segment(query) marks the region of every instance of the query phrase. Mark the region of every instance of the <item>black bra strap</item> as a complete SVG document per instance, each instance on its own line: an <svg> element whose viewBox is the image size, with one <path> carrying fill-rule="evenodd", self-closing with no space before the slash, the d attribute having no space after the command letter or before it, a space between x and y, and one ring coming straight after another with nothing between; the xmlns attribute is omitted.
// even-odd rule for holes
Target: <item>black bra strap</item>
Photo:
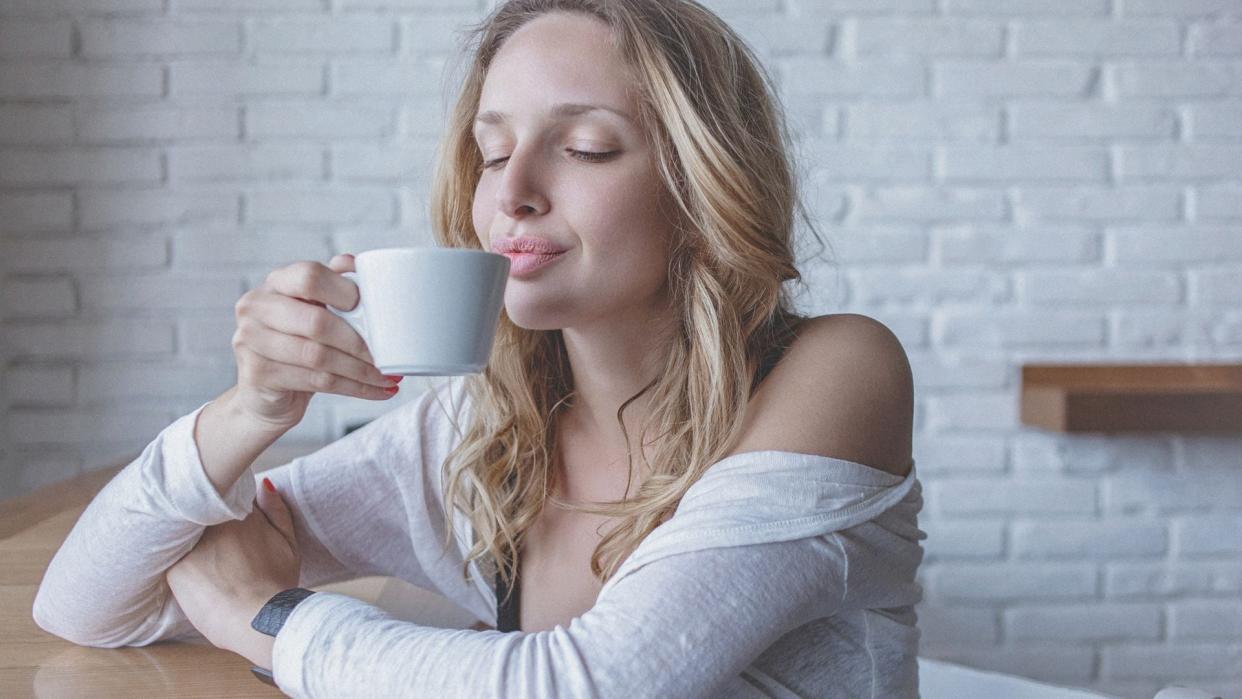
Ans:
<svg viewBox="0 0 1242 699"><path fill-rule="evenodd" d="M519 602L520 598L520 579L515 575L514 583L511 594L506 595L508 589L505 585L499 570L496 572L495 584L497 603L497 631L510 632L520 630Z"/></svg>

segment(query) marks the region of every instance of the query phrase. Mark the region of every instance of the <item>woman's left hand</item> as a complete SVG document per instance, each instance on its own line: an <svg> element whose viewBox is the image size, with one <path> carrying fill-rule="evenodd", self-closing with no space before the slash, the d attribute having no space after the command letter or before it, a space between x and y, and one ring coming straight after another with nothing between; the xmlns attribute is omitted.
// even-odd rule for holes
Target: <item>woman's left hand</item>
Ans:
<svg viewBox="0 0 1242 699"><path fill-rule="evenodd" d="M174 596L192 624L215 646L243 655L253 664L270 670L273 638L252 629L250 622L268 600L279 591L298 586L301 564L290 512L279 494L261 487L256 498L256 506L247 518L208 527L195 547L166 572L166 578Z"/></svg>

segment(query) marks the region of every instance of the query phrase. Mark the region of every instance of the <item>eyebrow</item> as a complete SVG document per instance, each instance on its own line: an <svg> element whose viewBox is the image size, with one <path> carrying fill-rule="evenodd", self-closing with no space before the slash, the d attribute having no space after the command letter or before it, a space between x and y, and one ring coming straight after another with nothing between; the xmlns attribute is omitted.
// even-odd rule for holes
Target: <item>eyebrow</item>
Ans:
<svg viewBox="0 0 1242 699"><path fill-rule="evenodd" d="M558 103L549 110L550 115L562 118L576 116L594 111L607 111L620 117L633 124L631 117L624 112L606 106L580 103ZM507 113L492 110L479 113L475 120L475 124L504 124L508 118Z"/></svg>

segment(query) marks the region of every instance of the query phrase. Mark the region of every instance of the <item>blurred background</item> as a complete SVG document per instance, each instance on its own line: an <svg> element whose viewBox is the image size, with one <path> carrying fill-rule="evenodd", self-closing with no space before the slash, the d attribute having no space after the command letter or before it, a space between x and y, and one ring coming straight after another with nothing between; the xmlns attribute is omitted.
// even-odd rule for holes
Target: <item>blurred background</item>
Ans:
<svg viewBox="0 0 1242 699"><path fill-rule="evenodd" d="M1175 682L1242 697L1242 434L1069 434L1032 427L1018 419L1023 363L1238 362L1242 354L1242 0L719 0L707 2L750 41L776 79L796 134L806 199L830 248L801 265L811 289L798 300L806 313L858 312L881 320L900 337L912 361L917 392L915 458L926 493L921 655L1137 698ZM378 247L429 245L427 198L436 142L456 87L458 28L481 19L494 3L470 0L0 0L0 262L3 266L2 499L132 459L162 428L233 385L233 304L277 266ZM302 424L276 445L288 454L309 452L395 406L319 394ZM424 387L411 378L395 401L413 400Z"/></svg>

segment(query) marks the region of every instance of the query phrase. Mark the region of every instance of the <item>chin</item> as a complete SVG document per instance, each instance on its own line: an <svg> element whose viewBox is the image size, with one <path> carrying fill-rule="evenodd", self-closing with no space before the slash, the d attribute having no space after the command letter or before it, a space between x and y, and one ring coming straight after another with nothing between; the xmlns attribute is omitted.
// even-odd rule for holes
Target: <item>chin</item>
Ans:
<svg viewBox="0 0 1242 699"><path fill-rule="evenodd" d="M514 325L527 330L558 330L567 326L567 316L562 308L541 307L541 305L520 301L511 302L506 298L505 309L505 314Z"/></svg>

